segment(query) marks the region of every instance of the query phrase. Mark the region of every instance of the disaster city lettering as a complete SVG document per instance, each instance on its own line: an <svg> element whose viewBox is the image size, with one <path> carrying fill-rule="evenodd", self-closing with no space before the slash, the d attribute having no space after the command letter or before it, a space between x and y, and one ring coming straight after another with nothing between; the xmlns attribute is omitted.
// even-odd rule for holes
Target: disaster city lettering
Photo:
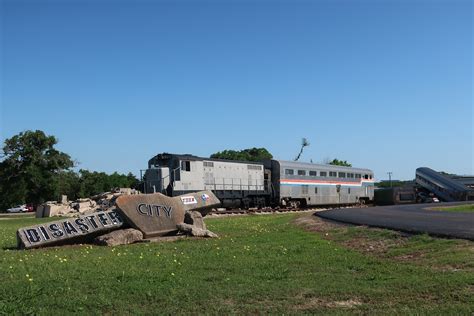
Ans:
<svg viewBox="0 0 474 316"><path fill-rule="evenodd" d="M164 216L162 215L169 217L167 218L171 218L172 208L171 206L152 204L141 203L137 206L137 210L140 215L151 216L151 217L155 216L157 217Z"/></svg>
<svg viewBox="0 0 474 316"><path fill-rule="evenodd" d="M46 242L79 236L114 227L120 227L123 223L123 221L119 214L115 211L109 211L107 212L101 212L73 219L62 220L33 227L21 229L20 233L24 235L30 244L34 244L42 242Z"/></svg>

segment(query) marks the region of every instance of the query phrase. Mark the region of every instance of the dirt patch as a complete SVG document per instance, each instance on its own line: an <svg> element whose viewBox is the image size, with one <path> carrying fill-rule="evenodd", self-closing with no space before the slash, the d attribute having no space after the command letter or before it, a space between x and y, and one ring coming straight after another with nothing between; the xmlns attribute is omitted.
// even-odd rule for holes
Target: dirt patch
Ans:
<svg viewBox="0 0 474 316"><path fill-rule="evenodd" d="M471 285L467 287L467 291L473 294L474 294L474 285Z"/></svg>
<svg viewBox="0 0 474 316"><path fill-rule="evenodd" d="M327 232L336 229L346 229L347 225L340 223L324 220L318 217L313 214L306 214L297 218L292 222L299 226L308 231L317 232Z"/></svg>
<svg viewBox="0 0 474 316"><path fill-rule="evenodd" d="M395 260L404 261L408 261L412 262L416 260L418 260L424 257L425 257L426 253L420 252L421 251L417 251L412 253L393 257Z"/></svg>
<svg viewBox="0 0 474 316"><path fill-rule="evenodd" d="M351 300L340 301L330 302L328 303L328 307L332 307L349 308L354 308L354 307L362 305L362 302L358 301L359 300L349 299Z"/></svg>
<svg viewBox="0 0 474 316"><path fill-rule="evenodd" d="M386 253L391 247L403 245L407 242L407 238L402 233L395 233L394 238L369 238L363 235L353 235L350 239L338 240L345 247L366 253L379 254ZM312 214L308 215L302 216L294 220L294 224L299 226L308 231L321 233L321 235L324 239L331 240L335 240L334 234L335 232L339 235L346 233L350 225L329 221L321 218ZM375 228L371 228L364 226L359 226L376 231L384 231L381 229Z"/></svg>
<svg viewBox="0 0 474 316"><path fill-rule="evenodd" d="M393 239L371 239L364 237L356 237L341 243L346 247L360 251L366 253L371 253L380 254L385 253L392 247L402 245L406 243L406 239L399 238Z"/></svg>
<svg viewBox="0 0 474 316"><path fill-rule="evenodd" d="M308 311L316 309L325 308L329 308L334 309L332 308L352 309L357 307L363 304L360 300L356 299L343 300L337 301L331 301L319 298L313 298L308 298L304 303L295 305L294 306L295 311Z"/></svg>

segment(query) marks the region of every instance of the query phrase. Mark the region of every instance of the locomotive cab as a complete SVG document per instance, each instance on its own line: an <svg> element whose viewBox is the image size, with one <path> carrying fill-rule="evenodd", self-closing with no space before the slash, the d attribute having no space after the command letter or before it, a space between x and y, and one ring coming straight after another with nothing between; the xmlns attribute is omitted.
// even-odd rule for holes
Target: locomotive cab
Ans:
<svg viewBox="0 0 474 316"><path fill-rule="evenodd" d="M144 182L144 187L145 193L160 193L164 194L169 195L169 190L171 181L170 176L169 167L163 167L155 166L155 167L147 169L145 173L143 178Z"/></svg>

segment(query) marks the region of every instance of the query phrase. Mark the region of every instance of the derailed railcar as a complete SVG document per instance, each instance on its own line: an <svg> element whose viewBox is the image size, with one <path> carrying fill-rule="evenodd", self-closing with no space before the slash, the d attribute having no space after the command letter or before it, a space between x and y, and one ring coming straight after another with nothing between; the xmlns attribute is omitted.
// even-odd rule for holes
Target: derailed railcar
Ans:
<svg viewBox="0 0 474 316"><path fill-rule="evenodd" d="M177 155L164 153L156 156L149 160L147 169L144 176L145 193L160 192L170 196L174 196L202 190L211 190L222 201L223 207L239 207L243 208L273 206L289 206L294 207L316 205L330 205L363 203L373 200L373 172L368 169L355 168L327 165L276 160L269 160L262 162L231 161L218 159L202 158L191 155Z"/></svg>

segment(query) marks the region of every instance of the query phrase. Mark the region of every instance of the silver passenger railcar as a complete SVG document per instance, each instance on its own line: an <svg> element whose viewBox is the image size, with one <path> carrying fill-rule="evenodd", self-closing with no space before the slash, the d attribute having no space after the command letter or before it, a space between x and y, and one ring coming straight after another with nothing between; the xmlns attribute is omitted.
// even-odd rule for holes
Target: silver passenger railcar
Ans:
<svg viewBox="0 0 474 316"><path fill-rule="evenodd" d="M275 192L274 195L280 205L290 205L294 207L313 205L327 205L344 204L365 203L373 200L374 192L374 175L372 171L368 169L329 165L277 160L272 160L270 165L267 164L267 168L271 168L272 172L272 181Z"/></svg>

